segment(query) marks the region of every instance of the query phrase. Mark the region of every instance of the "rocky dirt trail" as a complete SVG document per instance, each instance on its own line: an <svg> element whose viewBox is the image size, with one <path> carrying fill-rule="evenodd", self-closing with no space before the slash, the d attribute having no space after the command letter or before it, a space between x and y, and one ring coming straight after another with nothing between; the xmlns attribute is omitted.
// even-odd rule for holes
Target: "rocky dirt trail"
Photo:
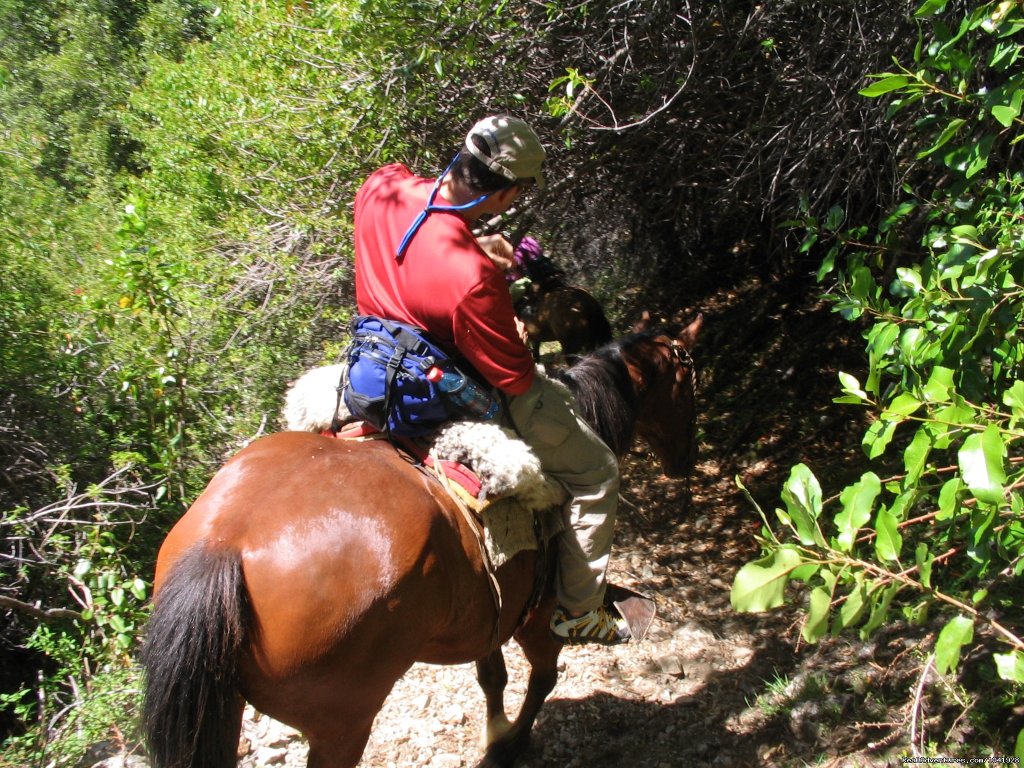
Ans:
<svg viewBox="0 0 1024 768"><path fill-rule="evenodd" d="M690 483L666 479L641 444L625 460L622 504L610 579L655 596L659 615L645 641L624 646L567 648L562 655L559 681L538 720L523 768L675 768L679 766L897 766L899 749L907 747L908 703L921 666L913 633L876 636L870 644L833 638L811 648L800 643L798 618L788 607L766 615L736 614L729 606L729 589L736 570L756 555L760 517L734 481L738 477L763 509L772 510L790 467L801 460L811 464L824 485L836 486L849 471L861 430L855 414L832 404L838 369L857 373L861 342L807 289L804 295L780 295L770 286L752 284L743 292L725 292L705 302L705 328L696 355L701 365L701 460ZM361 768L457 768L474 765L482 755L483 699L471 664L451 667L415 666L400 680L377 718ZM305 746L297 733L251 711L239 749L242 768L305 765ZM509 676L506 700L511 715L524 696L528 667L514 642L506 647ZM922 727L937 737L961 731L965 740L973 734L937 702L921 709Z"/></svg>

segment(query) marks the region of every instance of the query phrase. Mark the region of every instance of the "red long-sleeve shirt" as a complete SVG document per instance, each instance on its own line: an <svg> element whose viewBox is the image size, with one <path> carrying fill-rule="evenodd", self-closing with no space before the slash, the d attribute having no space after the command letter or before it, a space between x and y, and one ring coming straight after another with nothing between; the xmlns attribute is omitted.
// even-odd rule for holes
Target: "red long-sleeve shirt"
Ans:
<svg viewBox="0 0 1024 768"><path fill-rule="evenodd" d="M456 213L432 212L416 233L401 260L396 259L396 251L407 230L425 206L435 181L415 176L404 165L394 164L379 169L365 181L355 198L355 281L358 312L409 323L426 330L450 354L460 353L490 384L513 396L524 393L531 386L535 373L533 357L518 335L512 303L503 271L483 253L465 220ZM438 195L435 204L451 204Z"/></svg>

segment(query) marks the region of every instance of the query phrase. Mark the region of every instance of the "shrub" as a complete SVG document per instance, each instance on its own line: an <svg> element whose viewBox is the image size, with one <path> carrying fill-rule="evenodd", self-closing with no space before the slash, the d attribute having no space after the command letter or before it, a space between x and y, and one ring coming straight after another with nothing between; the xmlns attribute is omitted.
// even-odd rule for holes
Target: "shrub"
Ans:
<svg viewBox="0 0 1024 768"><path fill-rule="evenodd" d="M1021 699L1024 668L1020 597L1024 567L1024 462L1019 458L1024 441L1024 338L1024 183L1017 146L1022 138L1024 15L1018 2L983 2L947 10L946 0L928 0L916 10L922 31L908 63L874 77L860 93L869 98L890 98L889 115L903 121L914 149L903 168L902 201L877 223L854 226L836 209L823 221L809 220L808 246L816 240L830 245L818 277L831 279L834 309L865 327L866 381L840 373L841 402L868 408L875 417L863 437L863 449L874 468L828 499L807 465L793 467L772 525L764 515L763 557L738 572L732 590L733 607L752 612L782 605L791 579L807 584L809 597L802 635L809 641L852 629L864 637L897 618L919 624L936 617L942 625L924 669L948 674L966 665L1001 689L1010 707ZM999 652L966 654L982 639L1001 644ZM1012 733L991 747L1013 749ZM1016 736L1017 756L1024 754L1024 730Z"/></svg>

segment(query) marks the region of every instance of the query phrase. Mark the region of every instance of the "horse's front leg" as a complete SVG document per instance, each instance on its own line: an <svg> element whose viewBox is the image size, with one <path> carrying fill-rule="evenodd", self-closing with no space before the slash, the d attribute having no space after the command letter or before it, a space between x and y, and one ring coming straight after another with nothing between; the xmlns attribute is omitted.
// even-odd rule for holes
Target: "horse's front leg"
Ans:
<svg viewBox="0 0 1024 768"><path fill-rule="evenodd" d="M547 696L553 689L557 680L557 660L563 644L554 636L549 627L550 616L554 606L552 602L539 608L516 634L516 638L531 666L527 692L521 709L516 719L502 736L491 742L482 761L478 764L477 768L511 768L529 745L530 732ZM488 726L491 722L491 700L488 694ZM502 676L505 676L503 657L501 663Z"/></svg>
<svg viewBox="0 0 1024 768"><path fill-rule="evenodd" d="M490 745L503 736L510 729L511 725L505 713L503 695L508 679L504 657L500 647L494 650L486 657L476 662L478 682L485 695L486 707L486 724L483 736L482 748L486 750Z"/></svg>

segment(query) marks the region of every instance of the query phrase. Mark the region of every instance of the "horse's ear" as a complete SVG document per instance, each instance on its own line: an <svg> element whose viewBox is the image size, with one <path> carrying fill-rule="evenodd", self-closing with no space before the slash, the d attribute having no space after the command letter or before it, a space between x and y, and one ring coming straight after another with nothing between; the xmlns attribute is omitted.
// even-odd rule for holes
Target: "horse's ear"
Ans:
<svg viewBox="0 0 1024 768"><path fill-rule="evenodd" d="M677 338L687 349L692 348L702 327L703 321L703 314L701 313L688 325L680 332Z"/></svg>
<svg viewBox="0 0 1024 768"><path fill-rule="evenodd" d="M634 332L640 333L649 329L651 325L651 316L649 310L643 310L640 320L634 325Z"/></svg>

